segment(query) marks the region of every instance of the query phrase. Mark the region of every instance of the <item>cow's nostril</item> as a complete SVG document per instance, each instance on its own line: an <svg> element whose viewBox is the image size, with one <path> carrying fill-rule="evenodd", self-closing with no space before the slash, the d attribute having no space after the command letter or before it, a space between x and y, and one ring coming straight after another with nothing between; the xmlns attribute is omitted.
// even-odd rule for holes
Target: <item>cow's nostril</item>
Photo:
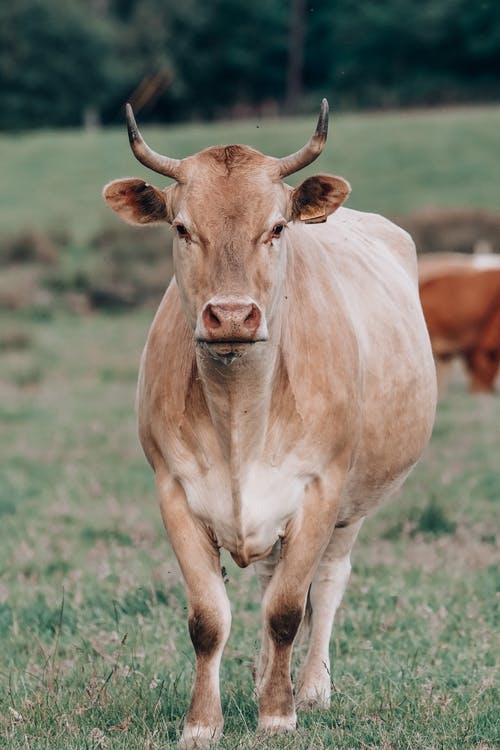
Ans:
<svg viewBox="0 0 500 750"><path fill-rule="evenodd" d="M221 327L221 321L213 309L212 305L207 305L203 313L203 317L205 326L210 330L214 330Z"/></svg>
<svg viewBox="0 0 500 750"><path fill-rule="evenodd" d="M251 309L244 321L245 327L249 329L255 329L259 326L260 320L260 314L259 310L256 305L252 305Z"/></svg>
<svg viewBox="0 0 500 750"><path fill-rule="evenodd" d="M212 309L211 308L208 312L209 319L210 325L214 327L218 327L221 325L221 321Z"/></svg>

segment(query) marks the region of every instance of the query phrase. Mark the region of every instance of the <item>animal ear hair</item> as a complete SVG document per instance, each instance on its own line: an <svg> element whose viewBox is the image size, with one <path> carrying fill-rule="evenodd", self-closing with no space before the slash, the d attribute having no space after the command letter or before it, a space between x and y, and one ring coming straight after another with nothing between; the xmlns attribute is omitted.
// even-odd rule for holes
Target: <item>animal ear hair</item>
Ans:
<svg viewBox="0 0 500 750"><path fill-rule="evenodd" d="M292 203L292 220L307 223L321 223L326 221L327 217L337 209L347 198L351 191L350 184L342 177L326 175L316 175L308 178L293 190L291 197Z"/></svg>
<svg viewBox="0 0 500 750"><path fill-rule="evenodd" d="M169 214L166 193L138 178L117 179L105 186L103 190L103 196L106 203L126 222L134 225L169 222Z"/></svg>

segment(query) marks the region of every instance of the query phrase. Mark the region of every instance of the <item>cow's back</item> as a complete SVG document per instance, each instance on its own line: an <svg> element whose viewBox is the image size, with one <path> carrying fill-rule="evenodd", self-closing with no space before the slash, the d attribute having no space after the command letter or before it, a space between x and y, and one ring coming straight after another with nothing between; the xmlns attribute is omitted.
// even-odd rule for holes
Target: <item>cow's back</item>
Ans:
<svg viewBox="0 0 500 750"><path fill-rule="evenodd" d="M479 253L469 254L454 252L444 252L440 253L423 253L418 256L418 271L419 283L423 284L435 278L452 274L464 274L473 273L478 270L495 269L500 268L500 255L489 253Z"/></svg>

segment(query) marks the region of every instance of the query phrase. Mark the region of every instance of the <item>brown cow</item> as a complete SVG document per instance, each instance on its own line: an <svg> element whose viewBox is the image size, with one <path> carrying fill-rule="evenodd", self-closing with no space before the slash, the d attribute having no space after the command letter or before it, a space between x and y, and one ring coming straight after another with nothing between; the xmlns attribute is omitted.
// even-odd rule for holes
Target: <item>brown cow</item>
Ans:
<svg viewBox="0 0 500 750"><path fill-rule="evenodd" d="M492 253L474 253L470 254L455 252L438 252L434 253L423 253L418 256L418 267L419 285L429 279L452 272L462 272L468 270L472 271L500 268L500 255Z"/></svg>
<svg viewBox="0 0 500 750"><path fill-rule="evenodd" d="M196 672L192 697L181 740L185 747L207 744L220 736L223 724L219 688L219 665L230 628L231 612L220 569L219 548L226 548L240 567L256 562L262 590L263 636L257 678L260 729L282 732L296 727L296 707L326 707L330 700L329 642L333 620L350 573L350 552L366 514L400 486L426 446L433 425L436 383L432 354L419 301L414 243L406 233L381 217L340 208L350 189L345 179L326 175L310 177L294 190L281 180L316 159L325 144L328 109L324 99L316 131L303 149L285 158L271 158L245 146L213 147L181 160L158 155L145 144L128 108L129 138L139 161L176 181L163 190L133 178L114 181L103 190L106 202L131 223L167 222L174 228L174 276L154 319L142 359L137 400L139 431L143 448L155 472L163 520L184 577L189 613L189 630L196 654ZM310 608L310 644L294 697L290 673L291 650L308 601Z"/></svg>
<svg viewBox="0 0 500 750"><path fill-rule="evenodd" d="M456 357L462 358L469 376L469 389L474 392L493 392L500 365L500 257L495 255L428 254L419 257L419 277L420 295L437 367L439 390L442 395L446 389L451 360Z"/></svg>

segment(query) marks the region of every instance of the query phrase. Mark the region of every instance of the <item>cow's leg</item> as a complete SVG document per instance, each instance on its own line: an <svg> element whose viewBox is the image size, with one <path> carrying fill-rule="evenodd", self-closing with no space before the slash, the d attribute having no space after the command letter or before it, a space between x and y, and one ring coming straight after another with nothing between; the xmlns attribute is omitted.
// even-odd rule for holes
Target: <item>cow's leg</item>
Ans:
<svg viewBox="0 0 500 750"><path fill-rule="evenodd" d="M257 573L259 580L262 601L273 575L280 556L281 544L279 540L273 548L271 554L267 557L255 563ZM262 644L257 665L256 664L255 682L258 692L267 664L269 656L268 651L268 639L262 636Z"/></svg>
<svg viewBox="0 0 500 750"><path fill-rule="evenodd" d="M438 388L438 393L440 397L444 397L446 395L449 383L452 361L453 358L449 355L436 355L435 360L437 384Z"/></svg>
<svg viewBox="0 0 500 750"><path fill-rule="evenodd" d="M311 606L310 619L310 638L308 652L298 680L298 686L296 700L298 709L317 709L330 707L330 671L329 644L335 614L341 602L351 571L350 554L364 518L344 528L336 528L318 566L311 585L309 597Z"/></svg>
<svg viewBox="0 0 500 750"><path fill-rule="evenodd" d="M332 534L338 507L334 500L326 499L340 497L341 483L339 478L336 482L329 482L328 492L319 480L314 481L307 490L300 516L290 523L282 542L280 559L265 592L263 600L264 635L263 652L268 658L258 687L259 699L259 728L275 732L292 731L297 724L290 672L290 666L293 643L303 617L308 590L317 566Z"/></svg>
<svg viewBox="0 0 500 750"><path fill-rule="evenodd" d="M188 605L188 626L196 657L196 671L191 701L180 742L183 747L188 748L207 745L220 737L223 725L219 683L219 670L222 653L230 631L231 615L229 603L221 574L219 551L204 526L193 517L187 504L185 494L180 484L169 477L158 477L158 486L160 506L165 526L183 575Z"/></svg>

